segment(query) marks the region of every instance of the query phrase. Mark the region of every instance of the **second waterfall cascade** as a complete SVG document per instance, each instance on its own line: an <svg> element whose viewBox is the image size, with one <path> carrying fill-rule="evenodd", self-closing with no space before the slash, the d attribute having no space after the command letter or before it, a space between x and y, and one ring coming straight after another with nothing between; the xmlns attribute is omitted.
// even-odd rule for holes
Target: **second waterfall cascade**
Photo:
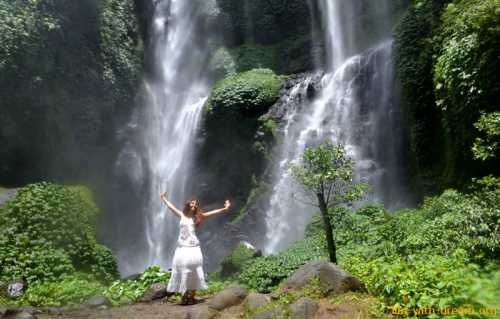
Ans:
<svg viewBox="0 0 500 319"><path fill-rule="evenodd" d="M287 163L298 161L306 147L328 140L346 145L348 155L355 161L355 175L357 180L369 183L374 191L365 198L371 201L384 203L389 209L405 205L399 200L406 196L401 178L402 170L398 156L400 150L398 97L395 88L392 64L392 42L389 36L383 36L375 46L366 50L355 40L357 26L348 18L355 13L355 7L351 2L326 0L320 1L326 48L326 71L320 82L320 91L313 101L303 101L299 107L287 109L283 143L278 149L279 165L274 173L275 179L266 216L266 243L263 248L268 254L281 251L303 236L307 222L314 212L314 207L302 204L294 199L295 190L290 174L286 169ZM291 96L298 94L306 95L309 78L292 89ZM382 2L381 10L388 10L388 4L386 0Z"/></svg>

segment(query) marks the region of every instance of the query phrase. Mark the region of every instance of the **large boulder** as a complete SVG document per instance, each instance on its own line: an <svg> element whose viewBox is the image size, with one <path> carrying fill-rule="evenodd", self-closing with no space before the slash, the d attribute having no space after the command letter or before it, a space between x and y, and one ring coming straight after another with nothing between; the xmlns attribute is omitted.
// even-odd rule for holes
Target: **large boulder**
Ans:
<svg viewBox="0 0 500 319"><path fill-rule="evenodd" d="M258 293L254 293L252 292L247 296L246 301L246 306L250 311L254 311L259 308L269 303L270 299L267 295Z"/></svg>
<svg viewBox="0 0 500 319"><path fill-rule="evenodd" d="M109 307L112 305L109 299L106 297L102 295L98 294L88 299L85 303L86 306L94 308L104 308Z"/></svg>
<svg viewBox="0 0 500 319"><path fill-rule="evenodd" d="M305 297L299 299L290 305L290 319L312 319L315 315L319 308L319 306L316 302L309 298Z"/></svg>
<svg viewBox="0 0 500 319"><path fill-rule="evenodd" d="M280 308L277 308L273 309L258 313L253 316L252 319L278 319L285 318L285 313L284 309Z"/></svg>
<svg viewBox="0 0 500 319"><path fill-rule="evenodd" d="M167 289L167 285L163 283L155 283L150 286L145 292L140 301L145 302L151 301L163 298L168 295Z"/></svg>
<svg viewBox="0 0 500 319"><path fill-rule="evenodd" d="M241 286L237 285L230 285L216 295L207 303L210 308L218 311L240 304L245 298L248 294L247 289Z"/></svg>
<svg viewBox="0 0 500 319"><path fill-rule="evenodd" d="M282 288L283 292L296 289L303 287L310 282L311 279L317 277L319 280L320 287L326 295L344 293L350 291L366 291L366 289L361 281L348 272L345 271L336 265L332 263L324 261L311 261L301 267L296 271L287 279Z"/></svg>

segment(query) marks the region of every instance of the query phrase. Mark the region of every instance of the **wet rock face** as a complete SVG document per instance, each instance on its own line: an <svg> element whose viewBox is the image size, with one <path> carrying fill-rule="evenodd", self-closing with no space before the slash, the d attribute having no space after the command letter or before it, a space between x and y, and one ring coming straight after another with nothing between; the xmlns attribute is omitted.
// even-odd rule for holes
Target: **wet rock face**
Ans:
<svg viewBox="0 0 500 319"><path fill-rule="evenodd" d="M344 293L350 291L364 291L366 290L363 283L359 279L332 263L323 261L311 261L300 268L289 277L282 288L284 292L304 287L312 278L316 277L319 279L320 287L326 295L331 295Z"/></svg>

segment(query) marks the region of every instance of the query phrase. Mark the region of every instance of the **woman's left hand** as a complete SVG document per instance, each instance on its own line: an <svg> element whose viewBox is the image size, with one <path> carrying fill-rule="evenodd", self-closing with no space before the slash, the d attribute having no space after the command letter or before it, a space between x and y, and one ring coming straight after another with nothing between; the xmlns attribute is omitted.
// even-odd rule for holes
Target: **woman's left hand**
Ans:
<svg viewBox="0 0 500 319"><path fill-rule="evenodd" d="M227 210L230 206L231 204L229 200L226 200L224 204L224 208Z"/></svg>

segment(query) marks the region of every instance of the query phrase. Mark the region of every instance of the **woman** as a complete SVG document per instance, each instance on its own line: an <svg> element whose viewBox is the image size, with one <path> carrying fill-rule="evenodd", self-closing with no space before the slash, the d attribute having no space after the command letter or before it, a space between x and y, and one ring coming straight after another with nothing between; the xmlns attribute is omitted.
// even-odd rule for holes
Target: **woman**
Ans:
<svg viewBox="0 0 500 319"><path fill-rule="evenodd" d="M183 296L181 302L183 305L195 303L195 294L197 289L207 289L207 285L205 281L202 267L203 259L198 238L196 237L195 227L199 225L206 218L225 211L230 207L230 201L226 200L223 208L204 213L199 209L199 204L197 200L190 200L186 202L183 211L179 210L170 202L166 199L165 192L161 192L160 196L162 200L175 215L180 218L180 230L176 248L173 259L171 276L167 287L167 291L172 292L182 292Z"/></svg>

